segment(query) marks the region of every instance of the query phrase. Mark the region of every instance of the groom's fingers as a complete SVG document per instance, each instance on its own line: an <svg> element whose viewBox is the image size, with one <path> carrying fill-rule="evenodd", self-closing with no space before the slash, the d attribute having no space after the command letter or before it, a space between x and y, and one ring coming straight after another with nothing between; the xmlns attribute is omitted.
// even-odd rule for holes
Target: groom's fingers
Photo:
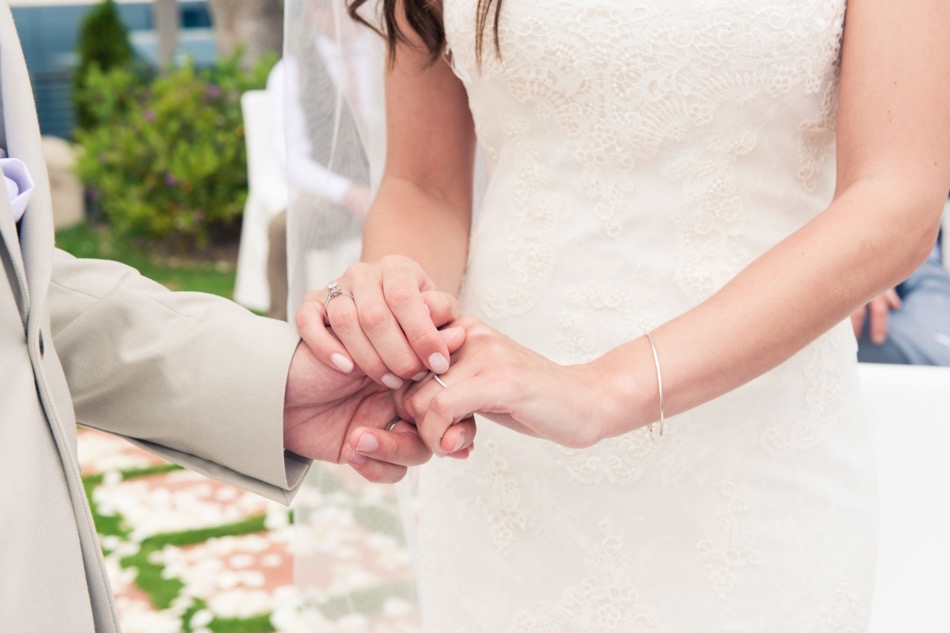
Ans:
<svg viewBox="0 0 950 633"><path fill-rule="evenodd" d="M431 458L431 452L422 441L414 426L403 421L399 421L390 432L381 429L361 428L354 430L349 439L351 453L347 458L350 463L359 462L360 458L364 458L402 466L414 466L423 464Z"/></svg>
<svg viewBox="0 0 950 633"><path fill-rule="evenodd" d="M395 483L403 479L408 469L405 467L369 459L357 464L350 461L350 466L364 478L372 483Z"/></svg>

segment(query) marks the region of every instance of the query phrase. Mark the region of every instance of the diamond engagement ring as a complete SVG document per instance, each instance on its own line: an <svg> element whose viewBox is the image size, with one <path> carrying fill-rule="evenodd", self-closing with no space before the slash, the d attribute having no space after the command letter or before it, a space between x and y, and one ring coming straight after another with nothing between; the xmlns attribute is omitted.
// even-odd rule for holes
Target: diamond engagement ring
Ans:
<svg viewBox="0 0 950 633"><path fill-rule="evenodd" d="M343 295L355 300L354 296L350 293L342 289L337 281L334 281L327 285L328 294L324 302L324 307L326 311L331 300L339 296Z"/></svg>

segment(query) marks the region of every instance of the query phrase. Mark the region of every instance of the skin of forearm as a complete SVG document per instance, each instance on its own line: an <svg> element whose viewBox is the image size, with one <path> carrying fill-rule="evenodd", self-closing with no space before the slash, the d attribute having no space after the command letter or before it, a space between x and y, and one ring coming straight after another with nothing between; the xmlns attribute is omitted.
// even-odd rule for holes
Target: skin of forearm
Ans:
<svg viewBox="0 0 950 633"><path fill-rule="evenodd" d="M363 240L362 261L373 262L389 255L400 255L408 257L420 264L441 291L457 295L466 264L471 218L471 211L464 208L464 202L453 203L441 200L409 181L389 177L384 178L366 221Z"/></svg>
<svg viewBox="0 0 950 633"><path fill-rule="evenodd" d="M671 416L721 396L781 364L884 289L892 287L911 274L932 249L940 221L943 195L909 197L898 185L865 180L849 187L818 217L762 255L708 300L656 329L653 334L661 362L666 416ZM618 435L660 418L655 366L648 342L642 338L618 347L594 362L610 394L621 408L613 428L604 429L605 438Z"/></svg>

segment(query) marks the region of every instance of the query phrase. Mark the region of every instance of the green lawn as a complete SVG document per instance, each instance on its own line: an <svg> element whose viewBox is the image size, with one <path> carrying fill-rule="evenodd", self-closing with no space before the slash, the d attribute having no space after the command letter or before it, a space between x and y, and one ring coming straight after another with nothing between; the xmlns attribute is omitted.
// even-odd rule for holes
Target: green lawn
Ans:
<svg viewBox="0 0 950 633"><path fill-rule="evenodd" d="M86 223L60 231L56 233L56 246L78 257L108 259L122 262L137 269L145 276L153 279L173 290L182 290L206 292L230 298L233 293L235 277L235 249L221 249L215 252L201 253L192 258L167 256L155 252L136 240L119 237L107 226L95 226Z"/></svg>

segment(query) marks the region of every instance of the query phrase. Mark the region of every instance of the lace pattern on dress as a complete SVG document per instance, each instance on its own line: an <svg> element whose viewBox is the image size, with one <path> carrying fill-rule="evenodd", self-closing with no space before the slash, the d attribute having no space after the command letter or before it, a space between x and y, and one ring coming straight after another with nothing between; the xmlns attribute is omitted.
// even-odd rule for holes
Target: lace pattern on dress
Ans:
<svg viewBox="0 0 950 633"><path fill-rule="evenodd" d="M849 322L823 335L814 343L798 354L803 358L802 371L805 384L805 401L793 423L786 419L766 427L761 436L761 446L769 454L775 457L785 457L813 449L820 444L835 427L846 419L845 407L852 390L848 378L853 376L855 345Z"/></svg>
<svg viewBox="0 0 950 633"><path fill-rule="evenodd" d="M714 135L683 159L670 165L665 174L672 178L682 178L688 204L674 220L677 230L680 264L676 279L682 290L696 303L711 295L749 263L749 252L742 239L745 227L744 205L736 177L735 162L754 148L757 138L753 132L743 132L732 138L722 135Z"/></svg>
<svg viewBox="0 0 950 633"><path fill-rule="evenodd" d="M614 530L610 520L603 520L598 524L601 540L591 545L583 562L589 575L564 592L558 604L546 604L537 609L516 614L513 625L507 629L507 633L631 633L662 630L659 616L641 602L639 591L633 581L630 562L624 543Z"/></svg>
<svg viewBox="0 0 950 633"><path fill-rule="evenodd" d="M659 3L610 0L581 4L570 0L510 1L504 5L499 26L501 58L486 52L480 69L474 57L474 19L476 3L466 0L446 0L445 21L452 68L467 86L481 145L494 161L510 146L515 154L516 198L502 203L511 214L507 235L513 282L483 301L486 314L499 317L522 314L536 306L551 280L560 208L545 182L553 185L559 165L575 164L589 205L584 210L601 220L606 237L618 238L624 230L616 215L636 196L635 171L640 161L656 157L660 150L703 132L725 107L730 114L763 98L777 99L797 90L810 96L824 91L825 106L817 118L803 122L799 131L800 179L805 190L813 188L815 176L833 140L835 76L844 11L843 2L804 0L751 3L746 0L727 0L711 4L672 2L668 8ZM687 286L704 298L722 283L697 278L702 264L714 261L720 246L742 229L735 184L710 182L710 162L693 161L693 173L679 173L703 209L696 218L678 217L680 242L689 259L682 275ZM553 127L564 145L556 151L531 145L527 113L535 124ZM513 103L489 107L479 102L483 92L496 96L499 85ZM718 280L737 268L743 253L724 249L731 262L714 276ZM755 132L749 129L740 144L755 143ZM710 138L707 147L726 141Z"/></svg>
<svg viewBox="0 0 950 633"><path fill-rule="evenodd" d="M489 440L485 446L490 455L490 464L485 474L477 480L479 493L475 500L476 507L484 516L488 524L492 541L501 557L506 557L517 536L529 530L526 494L519 482L512 476L507 461L501 456L497 443Z"/></svg>
<svg viewBox="0 0 950 633"><path fill-rule="evenodd" d="M756 528L754 520L750 513L748 500L739 495L735 482L726 481L720 487L721 503L716 509L713 517L704 523L705 538L698 543L698 551L704 562L714 589L722 599L734 590L739 571L747 567L759 564L762 556L756 549Z"/></svg>

